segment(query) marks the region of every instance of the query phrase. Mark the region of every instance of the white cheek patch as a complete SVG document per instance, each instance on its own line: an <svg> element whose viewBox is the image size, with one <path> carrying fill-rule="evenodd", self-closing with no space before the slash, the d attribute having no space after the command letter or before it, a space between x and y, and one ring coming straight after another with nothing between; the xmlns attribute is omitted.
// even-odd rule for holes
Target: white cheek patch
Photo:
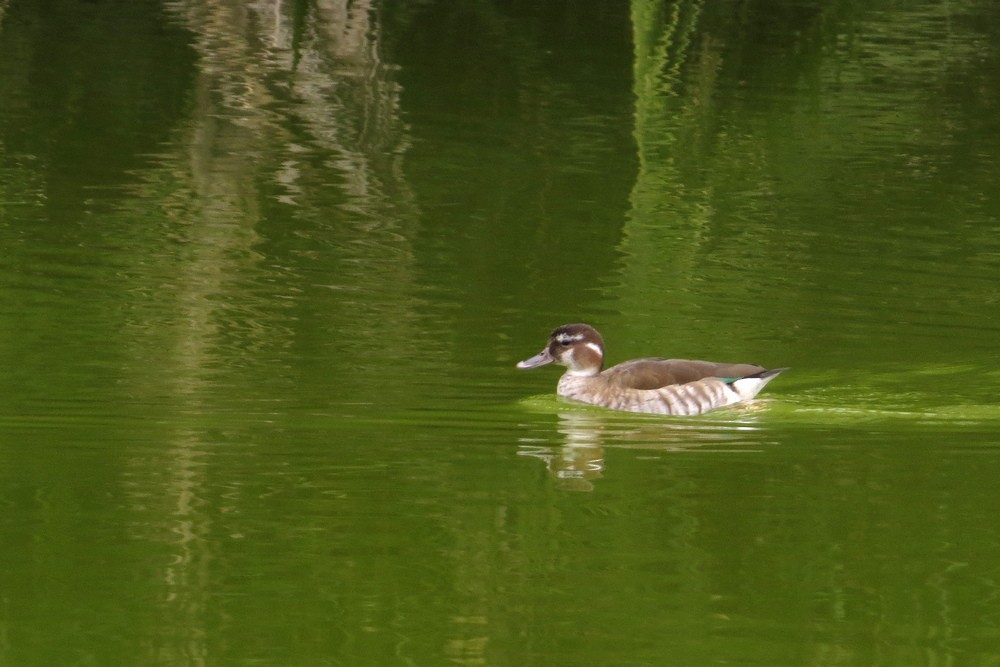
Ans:
<svg viewBox="0 0 1000 667"><path fill-rule="evenodd" d="M587 342L584 346L588 348L603 358L603 351L597 343L593 342Z"/></svg>

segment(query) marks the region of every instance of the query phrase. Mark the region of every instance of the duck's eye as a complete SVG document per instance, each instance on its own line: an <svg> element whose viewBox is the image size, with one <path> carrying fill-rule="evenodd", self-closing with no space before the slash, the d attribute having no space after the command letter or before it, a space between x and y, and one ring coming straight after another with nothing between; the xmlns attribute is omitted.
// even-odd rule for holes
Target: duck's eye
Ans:
<svg viewBox="0 0 1000 667"><path fill-rule="evenodd" d="M556 336L555 339L558 344L563 347L567 347L583 339L582 334L572 334L564 333Z"/></svg>

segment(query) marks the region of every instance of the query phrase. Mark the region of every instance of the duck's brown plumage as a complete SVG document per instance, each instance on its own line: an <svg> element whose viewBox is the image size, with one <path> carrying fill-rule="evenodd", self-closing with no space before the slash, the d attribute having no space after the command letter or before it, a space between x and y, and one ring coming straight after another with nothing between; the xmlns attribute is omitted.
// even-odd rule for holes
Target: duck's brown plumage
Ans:
<svg viewBox="0 0 1000 667"><path fill-rule="evenodd" d="M603 371L600 375L610 382L633 389L646 390L661 388L669 385L689 383L710 377L729 379L741 378L765 371L764 367L748 364L731 364L694 360L650 358L627 361Z"/></svg>

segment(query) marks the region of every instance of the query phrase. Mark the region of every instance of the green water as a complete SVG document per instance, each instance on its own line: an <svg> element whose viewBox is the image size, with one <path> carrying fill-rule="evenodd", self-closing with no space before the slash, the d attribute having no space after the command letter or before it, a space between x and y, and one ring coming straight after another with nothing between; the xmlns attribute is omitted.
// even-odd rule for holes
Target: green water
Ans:
<svg viewBox="0 0 1000 667"><path fill-rule="evenodd" d="M1000 112L1000 12L994 2L505 3L0 0L0 664L7 665L777 665L1000 665ZM537 352L554 326L584 320L603 331L611 362L649 354L790 366L753 404L683 419L612 413L555 399L556 370L516 371L513 364Z"/></svg>

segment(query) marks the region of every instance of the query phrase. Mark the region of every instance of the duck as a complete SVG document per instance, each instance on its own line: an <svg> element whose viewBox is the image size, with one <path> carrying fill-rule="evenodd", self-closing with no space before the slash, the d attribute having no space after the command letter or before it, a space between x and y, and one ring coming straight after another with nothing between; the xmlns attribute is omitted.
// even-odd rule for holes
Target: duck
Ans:
<svg viewBox="0 0 1000 667"><path fill-rule="evenodd" d="M516 364L517 369L531 369L553 363L567 367L557 386L557 395L571 400L620 411L680 416L695 416L710 410L751 400L773 379L787 368L767 369L759 365L742 363L721 363L698 360L651 358L633 359L604 370L605 345L601 334L592 326L581 322L558 327L550 334L547 345L536 355Z"/></svg>

